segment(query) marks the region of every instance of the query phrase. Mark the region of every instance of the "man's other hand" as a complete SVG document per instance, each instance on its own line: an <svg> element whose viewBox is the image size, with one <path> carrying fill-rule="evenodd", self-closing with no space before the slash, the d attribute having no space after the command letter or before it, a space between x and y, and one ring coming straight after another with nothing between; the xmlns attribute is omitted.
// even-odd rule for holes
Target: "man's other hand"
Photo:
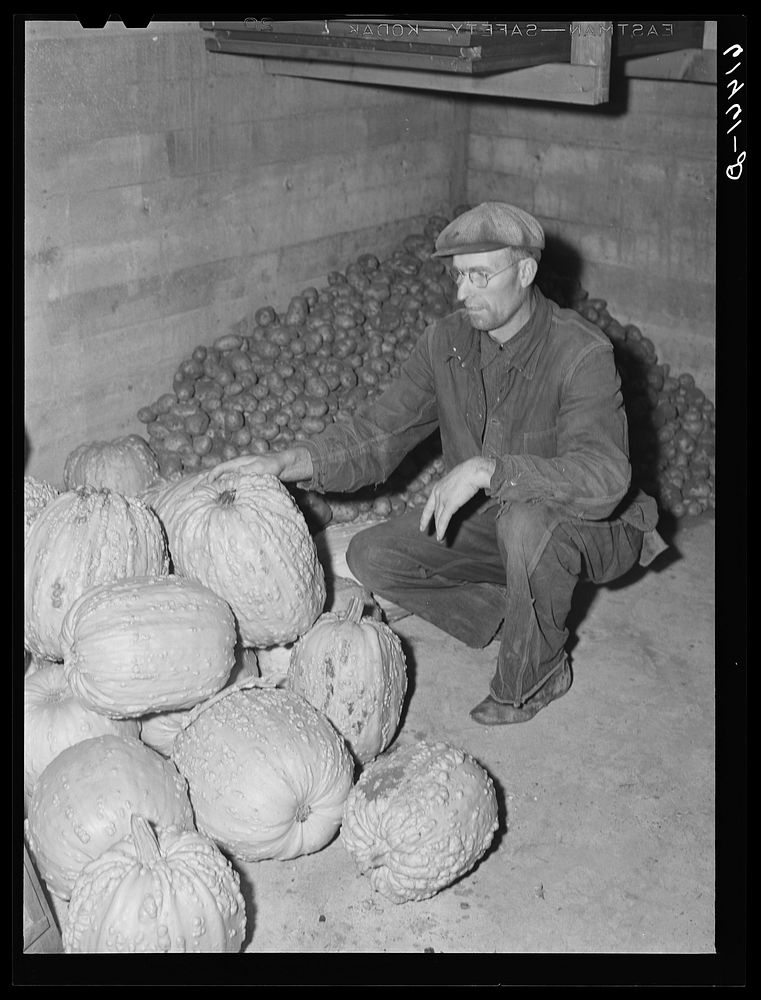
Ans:
<svg viewBox="0 0 761 1000"><path fill-rule="evenodd" d="M457 466L439 480L433 487L420 519L420 531L426 531L433 517L435 524L435 532L438 542L443 539L452 516L477 493L479 489L488 487L495 468L494 459L487 459L479 456L465 461Z"/></svg>

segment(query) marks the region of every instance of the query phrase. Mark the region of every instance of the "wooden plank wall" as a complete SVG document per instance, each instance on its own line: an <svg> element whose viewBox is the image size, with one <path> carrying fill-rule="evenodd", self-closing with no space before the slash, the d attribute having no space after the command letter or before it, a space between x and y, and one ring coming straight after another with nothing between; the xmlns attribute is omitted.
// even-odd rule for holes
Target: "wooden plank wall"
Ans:
<svg viewBox="0 0 761 1000"><path fill-rule="evenodd" d="M613 78L610 104L591 109L480 99L471 104L468 153L467 201L496 200L512 201L538 215L548 234L548 256L576 274L591 296L607 299L611 313L623 323L636 323L655 344L660 359L676 370L693 372L703 390L713 397L715 389L715 251L716 87L697 83Z"/></svg>
<svg viewBox="0 0 761 1000"><path fill-rule="evenodd" d="M197 22L155 22L143 31L111 22L105 29L85 30L76 22L28 22L25 57L25 425L31 448L26 473L60 484L66 454L83 441L142 431L135 412L170 387L177 364L198 344L208 344L254 308L268 304L284 310L290 297L308 285L325 285L328 270L345 267L359 253L387 254L430 213L448 213L464 196L465 115L462 101L449 96L269 76L258 59L207 54Z"/></svg>

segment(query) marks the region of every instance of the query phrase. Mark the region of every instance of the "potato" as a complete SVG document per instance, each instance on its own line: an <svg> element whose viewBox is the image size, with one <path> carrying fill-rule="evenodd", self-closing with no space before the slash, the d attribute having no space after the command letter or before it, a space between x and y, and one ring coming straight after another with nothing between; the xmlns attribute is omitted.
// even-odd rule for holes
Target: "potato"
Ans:
<svg viewBox="0 0 761 1000"><path fill-rule="evenodd" d="M191 437L184 431L177 431L169 434L165 437L162 443L163 449L168 452L179 452L183 447L192 448L192 442Z"/></svg>
<svg viewBox="0 0 761 1000"><path fill-rule="evenodd" d="M186 416L184 420L184 425L186 432L193 436L204 434L209 425L210 419L208 414L199 409L196 413Z"/></svg>
<svg viewBox="0 0 761 1000"><path fill-rule="evenodd" d="M213 443L212 438L208 435L204 433L193 437L192 442L193 451L200 457L206 455L211 451Z"/></svg>
<svg viewBox="0 0 761 1000"><path fill-rule="evenodd" d="M227 334L217 338L214 342L214 347L220 352L229 351L241 347L242 343L242 337L235 334Z"/></svg>
<svg viewBox="0 0 761 1000"><path fill-rule="evenodd" d="M152 405L153 410L159 415L168 413L178 400L174 393L167 393L161 395Z"/></svg>
<svg viewBox="0 0 761 1000"><path fill-rule="evenodd" d="M320 417L306 417L302 419L301 428L303 430L308 434L316 434L322 432L326 426L325 420Z"/></svg>
<svg viewBox="0 0 761 1000"><path fill-rule="evenodd" d="M280 428L274 422L268 421L256 428L257 437L269 442L279 435Z"/></svg>
<svg viewBox="0 0 761 1000"><path fill-rule="evenodd" d="M267 327L274 323L277 317L275 311L271 306L267 306L256 311L254 318L259 327Z"/></svg>

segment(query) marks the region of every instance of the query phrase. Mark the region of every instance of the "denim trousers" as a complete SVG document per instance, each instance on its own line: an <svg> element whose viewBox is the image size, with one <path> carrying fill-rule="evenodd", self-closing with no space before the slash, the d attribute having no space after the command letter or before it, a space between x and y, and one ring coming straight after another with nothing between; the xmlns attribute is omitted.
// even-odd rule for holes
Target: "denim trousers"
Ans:
<svg viewBox="0 0 761 1000"><path fill-rule="evenodd" d="M582 578L601 584L615 580L638 563L644 532L620 519L603 521L582 520L552 504L512 502L478 511L471 501L453 516L444 540L438 542L431 528L426 532L419 531L420 509L413 509L355 534L345 556L352 574L373 593L414 613L471 647L482 648L492 640L502 624L496 670L489 688L494 699L520 707L565 663L566 624L576 583Z"/></svg>

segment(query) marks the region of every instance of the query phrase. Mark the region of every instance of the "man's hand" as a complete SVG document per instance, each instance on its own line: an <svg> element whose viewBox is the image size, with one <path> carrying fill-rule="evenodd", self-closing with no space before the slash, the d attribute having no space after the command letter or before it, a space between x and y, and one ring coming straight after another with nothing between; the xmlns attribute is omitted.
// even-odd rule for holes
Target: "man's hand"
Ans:
<svg viewBox="0 0 761 1000"><path fill-rule="evenodd" d="M436 537L439 542L443 539L452 516L481 489L488 487L495 468L495 460L475 457L458 465L438 481L432 489L420 519L420 531L426 531L433 516L435 523Z"/></svg>
<svg viewBox="0 0 761 1000"><path fill-rule="evenodd" d="M308 450L302 447L296 447L278 452L273 452L256 455L244 455L216 465L210 470L209 481L213 482L223 474L232 471L237 471L253 474L271 474L286 482L308 481L314 476L311 455Z"/></svg>

